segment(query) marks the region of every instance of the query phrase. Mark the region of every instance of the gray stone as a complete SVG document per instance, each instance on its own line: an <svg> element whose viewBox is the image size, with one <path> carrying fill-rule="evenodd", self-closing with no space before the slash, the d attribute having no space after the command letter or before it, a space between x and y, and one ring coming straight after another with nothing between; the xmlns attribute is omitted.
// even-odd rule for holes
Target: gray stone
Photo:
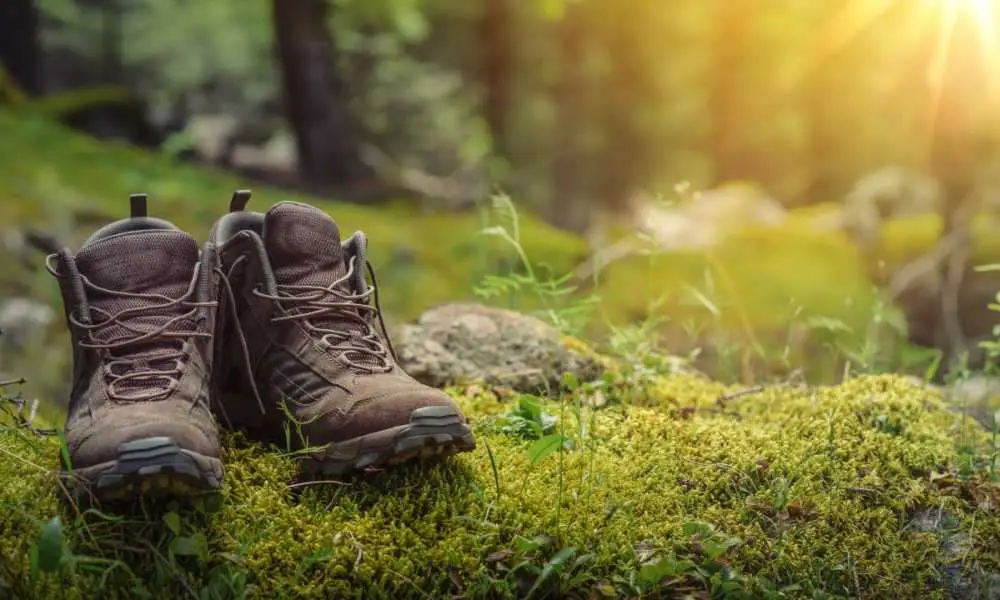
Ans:
<svg viewBox="0 0 1000 600"><path fill-rule="evenodd" d="M773 227L783 224L788 216L788 211L781 203L754 185L731 183L695 194L679 203L667 203L648 196L638 196L635 200L635 213L638 229L648 234L656 249L669 251L706 249L716 245L733 231L755 226Z"/></svg>
<svg viewBox="0 0 1000 600"><path fill-rule="evenodd" d="M877 240L878 233L885 222L890 220L934 213L939 210L942 199L942 188L937 180L921 172L898 166L887 166L869 173L860 178L844 200L847 233L861 245L870 245Z"/></svg>
<svg viewBox="0 0 1000 600"><path fill-rule="evenodd" d="M18 349L25 347L33 340L40 339L46 329L54 320L56 316L54 309L47 305L27 298L19 297L12 297L0 301L0 330L3 334L0 338L0 344Z"/></svg>
<svg viewBox="0 0 1000 600"><path fill-rule="evenodd" d="M1000 423L1000 378L978 375L958 381L949 388L946 396L953 409L974 418L988 430L991 430Z"/></svg>
<svg viewBox="0 0 1000 600"><path fill-rule="evenodd" d="M423 314L416 323L402 326L394 340L400 364L408 373L423 383L437 387L478 382L506 387L525 392L557 392L564 373L572 373L580 381L594 380L603 372L602 360L579 343L566 338L556 329L536 318L512 311L470 303L442 305Z"/></svg>
<svg viewBox="0 0 1000 600"><path fill-rule="evenodd" d="M958 519L940 508L918 508L912 514L909 527L912 531L934 534L940 543L941 555L936 568L941 575L941 582L949 598L956 600L1000 600L1000 574L981 570L974 564L966 564L966 559L974 554L970 536L960 529Z"/></svg>

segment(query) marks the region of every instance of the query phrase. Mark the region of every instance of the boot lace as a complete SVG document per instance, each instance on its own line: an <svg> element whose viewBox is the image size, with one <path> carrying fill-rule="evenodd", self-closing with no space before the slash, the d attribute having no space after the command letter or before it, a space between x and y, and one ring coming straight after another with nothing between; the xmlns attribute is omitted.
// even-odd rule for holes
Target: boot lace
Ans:
<svg viewBox="0 0 1000 600"><path fill-rule="evenodd" d="M327 343L329 348L340 350L340 356L352 367L368 372L386 372L393 369L386 352L372 326L371 314L376 315L390 355L395 359L395 352L385 326L379 302L377 278L370 263L365 261L368 273L372 280L372 285L365 293L351 294L333 288L350 279L354 273L355 257L351 256L348 273L328 286L278 286L278 295L272 295L264 292L257 286L252 290L255 296L279 303L286 309L291 305L300 305L299 312L271 317L274 322L301 319L310 331L317 333ZM248 341L235 312L229 311L222 317L229 320L240 344L243 363L254 399L261 414L267 413L263 397L252 374L253 369ZM313 325L310 319L333 315L344 316L362 326L363 335L359 336ZM232 282L234 272L249 258L246 253L235 259L227 271L216 266L215 272L223 286L230 308L238 305ZM378 362L357 363L346 356L347 352L357 352L373 358ZM222 417L231 427L231 420L223 408ZM374 301L374 307L367 303L370 296ZM324 300L328 296L333 296L337 301ZM306 293L295 294L288 290Z"/></svg>
<svg viewBox="0 0 1000 600"><path fill-rule="evenodd" d="M275 302L284 309L284 314L272 316L272 322L300 321L308 331L317 337L327 350L354 369L369 373L382 373L392 370L395 353L386 330L379 302L377 280L370 262L364 261L373 283L364 292L351 293L340 287L355 278L356 256L351 255L347 272L327 286L315 285L278 285L276 296L263 291L258 287L253 290L255 296ZM373 322L377 319L382 335L376 330ZM345 322L357 327L343 327Z"/></svg>
<svg viewBox="0 0 1000 600"><path fill-rule="evenodd" d="M109 398L122 403L165 399L177 386L184 367L189 358L183 347L184 341L193 338L210 338L213 333L189 327L190 323L198 323L197 313L200 308L215 306L217 302L199 302L189 300L195 293L201 267L199 262L186 294L175 300L158 294L134 293L106 289L95 284L77 270L71 257L64 253L50 255L46 263L47 270L56 278L67 277L78 297L86 298L88 289L108 297L121 298L124 305L133 305L113 313L90 304L87 315L78 314L78 308L68 312L68 322L80 333L79 347L103 352L102 368ZM60 274L51 262L57 255L69 273ZM170 316L170 309L180 305L191 310Z"/></svg>

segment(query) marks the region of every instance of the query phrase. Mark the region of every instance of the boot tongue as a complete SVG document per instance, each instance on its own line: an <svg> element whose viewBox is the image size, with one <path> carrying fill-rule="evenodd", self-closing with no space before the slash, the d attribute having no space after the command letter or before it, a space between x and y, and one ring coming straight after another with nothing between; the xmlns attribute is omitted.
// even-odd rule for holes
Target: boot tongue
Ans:
<svg viewBox="0 0 1000 600"><path fill-rule="evenodd" d="M85 245L76 255L76 264L81 274L93 285L106 289L110 294L88 287L87 298L90 305L97 310L92 312L91 318L98 323L122 311L163 305L168 301L162 298L138 298L121 294L155 294L174 300L182 298L189 289L199 255L197 243L186 233L174 230L145 230L120 234ZM191 311L190 306L179 304L123 319L132 327L141 330L152 330L176 315ZM106 341L139 335L119 325L109 325L100 332L100 338ZM183 322L175 324L176 328L190 329L194 323Z"/></svg>
<svg viewBox="0 0 1000 600"><path fill-rule="evenodd" d="M83 276L95 285L112 291L139 294L157 294L173 299L180 298L188 290L199 255L197 243L186 232L171 230L147 231L125 233L97 241L83 247L76 255L77 266Z"/></svg>
<svg viewBox="0 0 1000 600"><path fill-rule="evenodd" d="M345 278L348 272L346 263L348 259L342 245L338 226L325 212L310 206L288 202L276 205L265 216L263 240L278 285L331 287L336 281L343 279L334 289L345 294L355 293L349 280ZM347 309L347 311L309 320L313 326L353 338L357 338L357 342L344 342L345 346L365 347L371 344L363 339L371 330L360 321L361 312ZM347 349L344 356L358 364L381 368L382 362L372 356L370 352ZM326 294L326 299L336 303L344 301L336 294ZM308 292L288 290L294 295Z"/></svg>
<svg viewBox="0 0 1000 600"><path fill-rule="evenodd" d="M266 215L263 231L263 241L269 256L276 280L279 285L309 285L326 287L346 275L345 255L338 226L325 212L313 207L290 202L276 204ZM336 288L349 292L350 285L345 281Z"/></svg>

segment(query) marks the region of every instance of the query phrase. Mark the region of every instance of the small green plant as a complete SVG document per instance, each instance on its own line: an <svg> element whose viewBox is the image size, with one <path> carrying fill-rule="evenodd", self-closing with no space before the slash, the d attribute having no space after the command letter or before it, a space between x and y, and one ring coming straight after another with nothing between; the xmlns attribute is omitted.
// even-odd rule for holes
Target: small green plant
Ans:
<svg viewBox="0 0 1000 600"><path fill-rule="evenodd" d="M517 399L509 412L496 420L496 425L501 432L531 440L540 439L553 432L558 418L546 411L540 398L527 394L522 394Z"/></svg>
<svg viewBox="0 0 1000 600"><path fill-rule="evenodd" d="M872 306L870 319L863 333L858 332L839 319L821 316L805 316L796 310L793 327L800 327L824 347L832 360L844 365L842 376L890 373L898 372L918 374L925 381L930 382L938 377L943 356L939 349L918 347L908 342L908 325L902 312L881 299L876 299ZM878 298L878 291L874 290L873 296Z"/></svg>
<svg viewBox="0 0 1000 600"><path fill-rule="evenodd" d="M522 394L516 401L509 412L497 418L494 422L494 427L503 433L531 441L526 450L528 456L531 462L537 462L562 449L572 449L575 443L561 431L555 431L560 419L546 410L542 399L528 394Z"/></svg>
<svg viewBox="0 0 1000 600"><path fill-rule="evenodd" d="M987 374L997 374L1000 369L1000 323L997 323L992 329L993 339L981 342L980 346L985 350L987 358L985 370ZM984 272L995 271L1000 270L1000 264L990 264L977 267L975 271ZM1000 291L998 291L993 302L989 303L988 307L991 311L1000 312Z"/></svg>
<svg viewBox="0 0 1000 600"><path fill-rule="evenodd" d="M511 549L499 550L486 557L485 562L498 577L493 584L495 592L503 591L514 592L518 598L531 599L552 598L559 597L560 590L574 590L585 589L595 581L595 577L587 568L595 556L584 553L573 547L557 548L552 537L542 535L530 538L515 536Z"/></svg>
<svg viewBox="0 0 1000 600"><path fill-rule="evenodd" d="M0 427L5 423L36 436L49 436L56 435L57 431L53 428L41 427L37 425L40 402L36 399L29 401L24 397L20 389L14 394L9 393L9 388L22 385L26 382L23 378L18 380L0 381Z"/></svg>
<svg viewBox="0 0 1000 600"><path fill-rule="evenodd" d="M642 564L637 577L638 588L643 593L672 591L694 593L698 591L707 592L711 598L732 599L752 598L746 579L728 565L724 555L741 543L739 539L720 532L710 523L690 522L683 525L684 539L673 549L669 550Z"/></svg>
<svg viewBox="0 0 1000 600"><path fill-rule="evenodd" d="M989 427L990 435L989 445L987 451L988 452L986 460L988 474L990 479L995 482L1000 481L1000 411L996 411L991 416Z"/></svg>
<svg viewBox="0 0 1000 600"><path fill-rule="evenodd" d="M486 227L481 231L482 235L498 238L515 251L522 272L513 271L502 275L486 275L478 286L474 287L474 293L484 301L505 297L512 299L519 293L524 293L535 298L542 305L541 316L561 331L571 335L578 335L589 321L599 300L597 295L578 297L578 287L572 283L572 274L542 276L541 270L549 270L543 262L535 266L526 254L521 238L519 218L516 208L510 198L502 193L492 197L493 212L500 223Z"/></svg>

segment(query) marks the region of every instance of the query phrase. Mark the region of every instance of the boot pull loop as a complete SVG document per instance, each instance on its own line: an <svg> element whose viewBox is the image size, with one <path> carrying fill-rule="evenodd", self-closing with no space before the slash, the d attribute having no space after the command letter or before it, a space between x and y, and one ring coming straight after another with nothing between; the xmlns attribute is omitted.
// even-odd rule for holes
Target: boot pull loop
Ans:
<svg viewBox="0 0 1000 600"><path fill-rule="evenodd" d="M251 198L251 191L247 189L242 189L234 192L231 198L229 212L241 212L245 210L249 201Z"/></svg>
<svg viewBox="0 0 1000 600"><path fill-rule="evenodd" d="M148 216L147 201L148 203L148 195L144 193L136 193L129 196L130 204L130 212L131 218L144 218Z"/></svg>

